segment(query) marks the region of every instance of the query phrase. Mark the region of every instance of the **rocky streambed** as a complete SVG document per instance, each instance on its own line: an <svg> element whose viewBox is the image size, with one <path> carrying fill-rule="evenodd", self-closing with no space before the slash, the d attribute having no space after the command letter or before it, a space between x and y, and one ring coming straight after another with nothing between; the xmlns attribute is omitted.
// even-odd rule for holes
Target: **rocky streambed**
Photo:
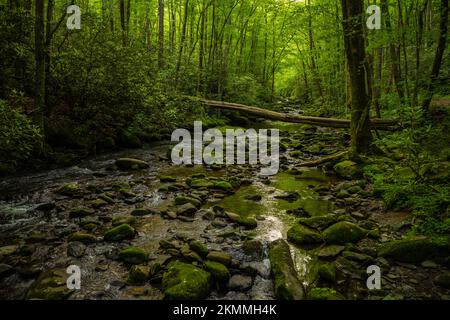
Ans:
<svg viewBox="0 0 450 320"><path fill-rule="evenodd" d="M348 161L312 169L299 168L298 164L306 160L337 152L346 148L349 137L342 132L265 122L266 127L279 127L281 131L281 171L275 177L258 176L259 168L250 166L173 166L168 156L169 145L162 144L135 150L103 155L81 163L74 167L4 179L0 184L0 298L9 299L299 299L448 299L450 244L444 239L401 239L411 225L409 213L384 211L382 202L373 195L372 187L352 162ZM367 269L371 264L381 268L381 289L369 290L366 285ZM81 273L80 290L68 290L66 268L72 265L79 266Z"/></svg>

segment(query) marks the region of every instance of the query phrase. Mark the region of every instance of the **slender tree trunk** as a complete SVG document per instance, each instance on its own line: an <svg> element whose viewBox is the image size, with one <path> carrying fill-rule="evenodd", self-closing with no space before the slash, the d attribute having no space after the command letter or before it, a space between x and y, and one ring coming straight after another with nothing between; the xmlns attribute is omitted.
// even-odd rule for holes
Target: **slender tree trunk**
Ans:
<svg viewBox="0 0 450 320"><path fill-rule="evenodd" d="M444 52L446 47L447 36L448 28L448 20L449 6L448 4L449 0L441 0L441 5L440 10L441 14L440 25L440 33L438 43L434 60L429 84L427 89L426 96L422 104L422 108L426 113L428 111L433 95L435 87L438 81L441 66Z"/></svg>
<svg viewBox="0 0 450 320"><path fill-rule="evenodd" d="M45 49L45 34L44 25L45 7L44 0L36 0L35 3L35 71L35 106L39 116L39 120L42 130L45 130L44 125L45 105L45 60L46 56Z"/></svg>
<svg viewBox="0 0 450 320"><path fill-rule="evenodd" d="M366 60L365 51L364 32L363 28L364 4L363 0L341 0L343 15L344 39L346 55L347 59L351 85L352 108L350 129L351 135L351 153L356 154L363 153L368 151L372 138L370 130L370 104L367 87L365 67L364 65Z"/></svg>
<svg viewBox="0 0 450 320"><path fill-rule="evenodd" d="M418 101L419 83L420 77L421 55L421 51L423 39L424 21L424 15L425 15L429 0L426 0L423 9L419 10L417 7L417 14L416 12L417 18L416 44L415 53L415 71L414 88L412 98L412 104L417 107Z"/></svg>
<svg viewBox="0 0 450 320"><path fill-rule="evenodd" d="M181 32L180 45L177 63L176 70L177 75L179 71L181 66L181 63L186 36L186 30L188 18L189 8L189 0L186 0L185 3L184 14L184 18Z"/></svg>
<svg viewBox="0 0 450 320"><path fill-rule="evenodd" d="M158 13L159 21L158 42L158 65L161 70L164 66L164 0L158 0Z"/></svg>

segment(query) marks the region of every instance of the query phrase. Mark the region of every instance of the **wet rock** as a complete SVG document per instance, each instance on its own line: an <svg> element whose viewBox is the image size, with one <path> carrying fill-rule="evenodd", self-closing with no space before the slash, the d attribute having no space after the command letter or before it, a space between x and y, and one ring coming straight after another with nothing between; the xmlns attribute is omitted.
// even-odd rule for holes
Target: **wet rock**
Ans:
<svg viewBox="0 0 450 320"><path fill-rule="evenodd" d="M144 249L137 247L129 247L125 249L124 249L119 252L119 258L124 262L131 264L140 264L148 261L148 254Z"/></svg>
<svg viewBox="0 0 450 320"><path fill-rule="evenodd" d="M136 222L136 218L133 216L123 215L119 215L121 216L117 216L113 217L112 221L112 225L115 227L124 224L132 225Z"/></svg>
<svg viewBox="0 0 450 320"><path fill-rule="evenodd" d="M450 272L446 272L441 274L440 274L434 278L433 282L437 285L444 288L449 289L450 289Z"/></svg>
<svg viewBox="0 0 450 320"><path fill-rule="evenodd" d="M189 203L193 205L198 208L201 206L201 202L199 200L192 197L186 196L179 196L175 198L175 204L178 205L183 205Z"/></svg>
<svg viewBox="0 0 450 320"><path fill-rule="evenodd" d="M235 213L230 212L226 212L226 216L232 221L238 224L243 226L248 229L255 229L257 226L257 222L254 218L242 216Z"/></svg>
<svg viewBox="0 0 450 320"><path fill-rule="evenodd" d="M299 199L300 197L299 193L295 191L287 191L282 194L278 195L275 196L276 199L280 199L285 200L291 202L293 202Z"/></svg>
<svg viewBox="0 0 450 320"><path fill-rule="evenodd" d="M274 278L275 295L278 300L302 300L304 297L304 292L302 284L298 278L291 255L289 246L286 241L280 239L270 243L269 249L269 257L272 269L272 273Z"/></svg>
<svg viewBox="0 0 450 320"><path fill-rule="evenodd" d="M233 190L233 186L228 182L226 181L218 181L214 183L213 188L221 190L226 191L228 192Z"/></svg>
<svg viewBox="0 0 450 320"><path fill-rule="evenodd" d="M170 248L176 249L180 249L181 247L174 241L169 241L167 240L163 239L159 241L159 246L163 249L172 249Z"/></svg>
<svg viewBox="0 0 450 320"><path fill-rule="evenodd" d="M245 199L251 201L255 201L257 202L262 200L262 196L258 194L251 194L246 196L245 195Z"/></svg>
<svg viewBox="0 0 450 320"><path fill-rule="evenodd" d="M211 181L207 179L203 178L198 178L194 179L187 179L186 183L192 188L198 189L203 188L212 188L214 185L215 184Z"/></svg>
<svg viewBox="0 0 450 320"><path fill-rule="evenodd" d="M0 263L0 279L2 279L9 276L10 275L14 273L14 268L8 264Z"/></svg>
<svg viewBox="0 0 450 320"><path fill-rule="evenodd" d="M43 203L36 206L35 210L42 211L48 211L52 210L56 207L55 203L51 202L47 202L49 203Z"/></svg>
<svg viewBox="0 0 450 320"><path fill-rule="evenodd" d="M215 219L215 215L213 211L208 209L202 209L197 212L202 215L202 219L211 221Z"/></svg>
<svg viewBox="0 0 450 320"><path fill-rule="evenodd" d="M206 257L208 255L209 251L208 247L204 244L201 242L197 240L194 240L189 243L189 248L193 251L195 252L202 257Z"/></svg>
<svg viewBox="0 0 450 320"><path fill-rule="evenodd" d="M72 183L68 183L59 188L56 192L56 193L67 196L78 196L82 194L82 190L80 186L78 184Z"/></svg>
<svg viewBox="0 0 450 320"><path fill-rule="evenodd" d="M293 226L288 230L287 234L287 238L289 242L300 245L308 245L319 244L323 242L322 236L317 232L307 227L298 224Z"/></svg>
<svg viewBox="0 0 450 320"><path fill-rule="evenodd" d="M127 170L131 170L144 169L149 167L149 164L146 162L141 160L130 158L120 158L115 161L116 166L120 169Z"/></svg>
<svg viewBox="0 0 450 320"><path fill-rule="evenodd" d="M26 297L27 300L33 299L46 300L60 300L67 299L74 291L67 289L67 284L66 282L69 275L64 270L56 269L54 270L50 270L41 274L36 281L32 284L27 292Z"/></svg>
<svg viewBox="0 0 450 320"><path fill-rule="evenodd" d="M313 288L308 294L308 299L311 300L345 300L345 297L341 294L335 290L330 288Z"/></svg>
<svg viewBox="0 0 450 320"><path fill-rule="evenodd" d="M318 252L317 255L319 258L326 259L333 258L339 255L345 248L344 246L335 245L332 245L321 248Z"/></svg>
<svg viewBox="0 0 450 320"><path fill-rule="evenodd" d="M172 183L177 181L178 180L174 177L170 176L162 176L159 178L162 183Z"/></svg>
<svg viewBox="0 0 450 320"><path fill-rule="evenodd" d="M232 260L231 256L226 253L219 251L210 251L207 256L207 259L213 261L221 263L227 266L228 266L231 264L231 260Z"/></svg>
<svg viewBox="0 0 450 320"><path fill-rule="evenodd" d="M73 208L69 213L69 218L76 218L85 217L94 214L94 210L90 209L82 208Z"/></svg>
<svg viewBox="0 0 450 320"><path fill-rule="evenodd" d="M334 169L338 176L345 179L355 179L361 176L361 170L357 163L347 160L337 163L334 167Z"/></svg>
<svg viewBox="0 0 450 320"><path fill-rule="evenodd" d="M159 213L157 211L153 209L137 208L138 209L134 209L130 214L133 216L143 216L157 214Z"/></svg>
<svg viewBox="0 0 450 320"><path fill-rule="evenodd" d="M174 262L169 265L168 269L163 276L162 283L164 294L166 299L183 300L197 300L206 298L210 292L211 278L211 274L192 265L180 262Z"/></svg>
<svg viewBox="0 0 450 320"><path fill-rule="evenodd" d="M73 241L75 242L70 242L67 247L67 253L68 255L76 258L80 258L83 256L84 256L86 249L86 245L81 242L77 241Z"/></svg>
<svg viewBox="0 0 450 320"><path fill-rule="evenodd" d="M96 209L101 208L109 204L108 203L108 202L104 200L99 198L99 199L92 200L90 203L91 206Z"/></svg>
<svg viewBox="0 0 450 320"><path fill-rule="evenodd" d="M241 247L244 253L248 256L253 258L254 259L260 259L263 257L264 253L264 248L262 242L258 240L246 240Z"/></svg>
<svg viewBox="0 0 450 320"><path fill-rule="evenodd" d="M84 244L88 244L95 243L97 240L95 236L91 234L80 232L74 232L76 233L72 233L68 238L68 242L80 242Z"/></svg>
<svg viewBox="0 0 450 320"><path fill-rule="evenodd" d="M448 240L423 238L419 238L413 239L398 240L385 243L379 246L378 251L378 256L390 258L403 262L419 262L437 257L448 255L450 251L450 244Z"/></svg>
<svg viewBox="0 0 450 320"><path fill-rule="evenodd" d="M210 272L216 281L223 283L227 282L230 278L230 273L227 267L224 265L220 263L213 261L205 261L205 266L208 272Z"/></svg>
<svg viewBox="0 0 450 320"><path fill-rule="evenodd" d="M252 285L252 277L243 275L236 274L238 275L233 275L229 280L228 284L228 288L231 290L238 291L245 291L249 289Z"/></svg>
<svg viewBox="0 0 450 320"><path fill-rule="evenodd" d="M300 218L298 222L311 228L312 228L321 230L326 228L335 223L338 221L338 217L334 215L323 215L319 216L316 216L308 218Z"/></svg>
<svg viewBox="0 0 450 320"><path fill-rule="evenodd" d="M107 231L104 236L104 240L107 241L120 241L129 239L133 239L135 235L135 230L130 225L126 224L122 224Z"/></svg>
<svg viewBox="0 0 450 320"><path fill-rule="evenodd" d="M19 246L17 245L10 245L6 246L0 247L0 260L4 258L6 256L11 255L17 252L19 248Z"/></svg>
<svg viewBox="0 0 450 320"><path fill-rule="evenodd" d="M352 243L357 242L362 239L367 235L369 231L360 227L353 223L345 221L341 221L331 226L323 231L323 236L325 241L330 244L341 244Z"/></svg>
<svg viewBox="0 0 450 320"><path fill-rule="evenodd" d="M370 256L364 254L351 251L344 251L343 253L342 251L342 256L346 258L347 259L355 261L366 264L367 263L373 261L373 258Z"/></svg>
<svg viewBox="0 0 450 320"><path fill-rule="evenodd" d="M184 216L193 217L198 210L194 205L190 203L186 203L186 204L179 206L176 212L177 216L181 215Z"/></svg>
<svg viewBox="0 0 450 320"><path fill-rule="evenodd" d="M130 268L128 276L127 283L134 285L144 284L149 278L149 271L147 266L139 265L134 265Z"/></svg>

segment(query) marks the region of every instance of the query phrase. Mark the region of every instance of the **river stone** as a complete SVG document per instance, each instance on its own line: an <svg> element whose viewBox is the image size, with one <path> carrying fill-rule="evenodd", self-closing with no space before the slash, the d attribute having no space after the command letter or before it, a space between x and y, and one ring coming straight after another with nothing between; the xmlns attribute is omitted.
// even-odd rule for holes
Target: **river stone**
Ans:
<svg viewBox="0 0 450 320"><path fill-rule="evenodd" d="M131 225L135 223L136 222L136 218L134 216L124 215L119 215L121 216L117 216L113 217L112 221L112 225L115 227L123 224L127 224Z"/></svg>
<svg viewBox="0 0 450 320"><path fill-rule="evenodd" d="M323 242L322 237L319 233L305 226L299 225L300 224L292 226L288 231L287 234L287 238L289 242L300 245L306 245L319 244Z"/></svg>
<svg viewBox="0 0 450 320"><path fill-rule="evenodd" d="M338 163L334 166L334 170L337 174L340 177L345 179L349 179L349 180L358 178L361 174L361 170L357 163L347 160Z"/></svg>
<svg viewBox="0 0 450 320"><path fill-rule="evenodd" d="M146 262L148 259L148 254L144 249L136 247L129 247L125 249L124 249L119 252L119 258L123 261L130 264L140 264Z"/></svg>
<svg viewBox="0 0 450 320"><path fill-rule="evenodd" d="M335 290L330 288L312 288L308 294L308 299L311 300L345 300L345 297L341 294Z"/></svg>
<svg viewBox="0 0 450 320"><path fill-rule="evenodd" d="M241 247L243 251L246 255L258 260L262 258L264 254L264 248L262 242L258 240L246 240L242 245L242 247Z"/></svg>
<svg viewBox="0 0 450 320"><path fill-rule="evenodd" d="M147 266L139 265L134 265L130 268L129 272L127 282L134 285L140 284L144 284L149 278L149 269Z"/></svg>
<svg viewBox="0 0 450 320"><path fill-rule="evenodd" d="M229 279L228 286L229 289L235 291L245 291L252 287L252 278L253 277L236 274L238 275L234 275Z"/></svg>
<svg viewBox="0 0 450 320"><path fill-rule="evenodd" d="M116 166L120 169L128 170L132 169L132 170L148 168L149 166L150 165L146 162L141 160L130 158L120 158L115 161Z"/></svg>
<svg viewBox="0 0 450 320"><path fill-rule="evenodd" d="M304 297L304 292L302 283L300 281L292 259L288 243L284 239L279 239L269 244L269 259L271 264L273 277L274 277L274 286L276 298L280 300L302 300Z"/></svg>
<svg viewBox="0 0 450 320"><path fill-rule="evenodd" d="M373 258L368 255L351 251L344 251L343 253L342 251L342 256L350 260L351 260L363 263L367 263L373 261Z"/></svg>
<svg viewBox="0 0 450 320"><path fill-rule="evenodd" d="M449 289L450 289L450 272L446 272L441 274L440 274L434 278L433 282L437 285L444 288Z"/></svg>
<svg viewBox="0 0 450 320"><path fill-rule="evenodd" d="M56 193L67 196L77 196L81 195L82 191L80 186L78 184L72 183L68 183L59 188L56 192Z"/></svg>
<svg viewBox="0 0 450 320"><path fill-rule="evenodd" d="M42 211L49 211L55 208L56 207L55 203L51 202L46 202L48 203L43 203L36 206L35 210Z"/></svg>
<svg viewBox="0 0 450 320"><path fill-rule="evenodd" d="M129 239L133 239L135 235L135 230L130 225L126 224L122 224L107 231L104 236L104 240L107 241L120 241Z"/></svg>
<svg viewBox="0 0 450 320"><path fill-rule="evenodd" d="M323 231L323 236L325 241L330 244L340 244L353 243L357 242L362 239L368 234L368 230L364 229L353 223L345 221L341 221L329 227Z"/></svg>
<svg viewBox="0 0 450 320"><path fill-rule="evenodd" d="M96 238L94 235L86 233L80 232L74 232L76 233L72 233L68 238L68 242L74 242L72 241L80 242L84 244L88 244L95 243L97 239Z"/></svg>
<svg viewBox="0 0 450 320"><path fill-rule="evenodd" d="M258 194L251 194L246 196L245 195L245 199L251 201L255 201L257 202L262 200L262 196Z"/></svg>
<svg viewBox="0 0 450 320"><path fill-rule="evenodd" d="M230 273L227 267L224 265L220 263L213 261L206 261L205 264L206 269L207 269L217 281L222 283L227 282L230 278Z"/></svg>
<svg viewBox="0 0 450 320"><path fill-rule="evenodd" d="M78 218L83 217L94 214L95 212L95 211L91 209L81 208L73 208L69 213L69 218Z"/></svg>
<svg viewBox="0 0 450 320"><path fill-rule="evenodd" d="M189 203L193 205L198 208L201 206L201 202L199 200L192 197L186 196L179 196L175 198L175 204L178 205L183 205Z"/></svg>
<svg viewBox="0 0 450 320"><path fill-rule="evenodd" d="M194 240L189 243L189 248L193 251L195 252L202 257L206 257L208 255L209 251L207 246L201 242L197 240Z"/></svg>
<svg viewBox="0 0 450 320"><path fill-rule="evenodd" d="M276 195L275 198L278 199L287 200L285 201L293 202L299 199L300 197L299 193L295 191L287 191L279 195Z"/></svg>
<svg viewBox="0 0 450 320"><path fill-rule="evenodd" d="M130 214L133 216L144 216L148 215L157 214L158 212L156 210L152 209L137 208L137 209L132 210Z"/></svg>
<svg viewBox="0 0 450 320"><path fill-rule="evenodd" d="M311 228L322 230L337 222L338 218L334 215L323 215L321 216L317 216L306 218L301 218L299 219L299 223L300 223L307 226Z"/></svg>
<svg viewBox="0 0 450 320"><path fill-rule="evenodd" d="M175 182L178 180L174 177L170 176L160 176L159 178L162 183L170 183Z"/></svg>
<svg viewBox="0 0 450 320"><path fill-rule="evenodd" d="M318 269L318 274L322 280L332 283L334 283L336 279L336 269L334 264L332 263L321 263Z"/></svg>
<svg viewBox="0 0 450 320"><path fill-rule="evenodd" d="M169 268L163 275L162 283L164 294L166 299L175 300L198 300L206 298L210 291L211 279L211 275L207 272L192 265L180 262L174 262L169 264Z"/></svg>
<svg viewBox="0 0 450 320"><path fill-rule="evenodd" d="M66 282L69 275L63 270L57 269L53 269L45 272L40 275L36 281L32 284L27 292L26 297L27 300L35 299L44 300L61 300L66 299L74 292L67 288L67 284Z"/></svg>
<svg viewBox="0 0 450 320"><path fill-rule="evenodd" d="M218 181L214 183L213 188L225 191L229 191L228 192L233 190L233 187L229 182L225 181Z"/></svg>
<svg viewBox="0 0 450 320"><path fill-rule="evenodd" d="M333 258L339 255L345 248L344 246L335 245L331 245L322 248L318 251L317 256L324 259Z"/></svg>
<svg viewBox="0 0 450 320"><path fill-rule="evenodd" d="M213 261L221 263L227 266L231 264L231 260L232 260L231 256L226 253L218 251L210 251L208 255L207 254L207 259Z"/></svg>
<svg viewBox="0 0 450 320"><path fill-rule="evenodd" d="M189 203L185 203L184 205L179 206L176 212L177 216L180 215L186 216L193 217L197 211L197 209L193 204Z"/></svg>
<svg viewBox="0 0 450 320"><path fill-rule="evenodd" d="M67 247L67 254L70 256L77 258L84 256L86 249L86 245L81 242L77 241L72 241L74 242L70 242Z"/></svg>

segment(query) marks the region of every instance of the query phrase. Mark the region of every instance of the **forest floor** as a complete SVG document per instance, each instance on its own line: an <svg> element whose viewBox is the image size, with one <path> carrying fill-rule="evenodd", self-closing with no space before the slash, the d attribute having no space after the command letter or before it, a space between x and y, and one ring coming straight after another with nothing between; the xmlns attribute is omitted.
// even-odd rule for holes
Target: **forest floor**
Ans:
<svg viewBox="0 0 450 320"><path fill-rule="evenodd" d="M268 255L269 244L278 238L288 239L295 267L309 299L450 299L449 282L435 280L450 270L431 258L405 262L401 255L382 256L379 246L401 238L412 225L409 212L387 212L381 200L373 195L373 187L367 180L344 172L336 173L332 167L326 165L321 169L299 168L301 162L342 151L348 146L348 135L342 130L313 128L301 125L265 122L260 127L280 127L282 147L280 173L271 177L258 176L259 166L173 166L168 155L169 145L163 143L143 148L98 156L71 167L7 178L0 183L0 213L0 299L60 299L161 299L165 297L223 299L274 299L276 295ZM69 290L66 286L66 267L77 264L81 270L81 290ZM378 265L381 269L381 290L368 290L366 284L368 265ZM145 161L149 166L131 160L117 165L115 160L124 157ZM179 283L184 281L189 288L180 288ZM199 278L189 277L195 270ZM171 261L189 262L194 264L175 263Z"/></svg>

